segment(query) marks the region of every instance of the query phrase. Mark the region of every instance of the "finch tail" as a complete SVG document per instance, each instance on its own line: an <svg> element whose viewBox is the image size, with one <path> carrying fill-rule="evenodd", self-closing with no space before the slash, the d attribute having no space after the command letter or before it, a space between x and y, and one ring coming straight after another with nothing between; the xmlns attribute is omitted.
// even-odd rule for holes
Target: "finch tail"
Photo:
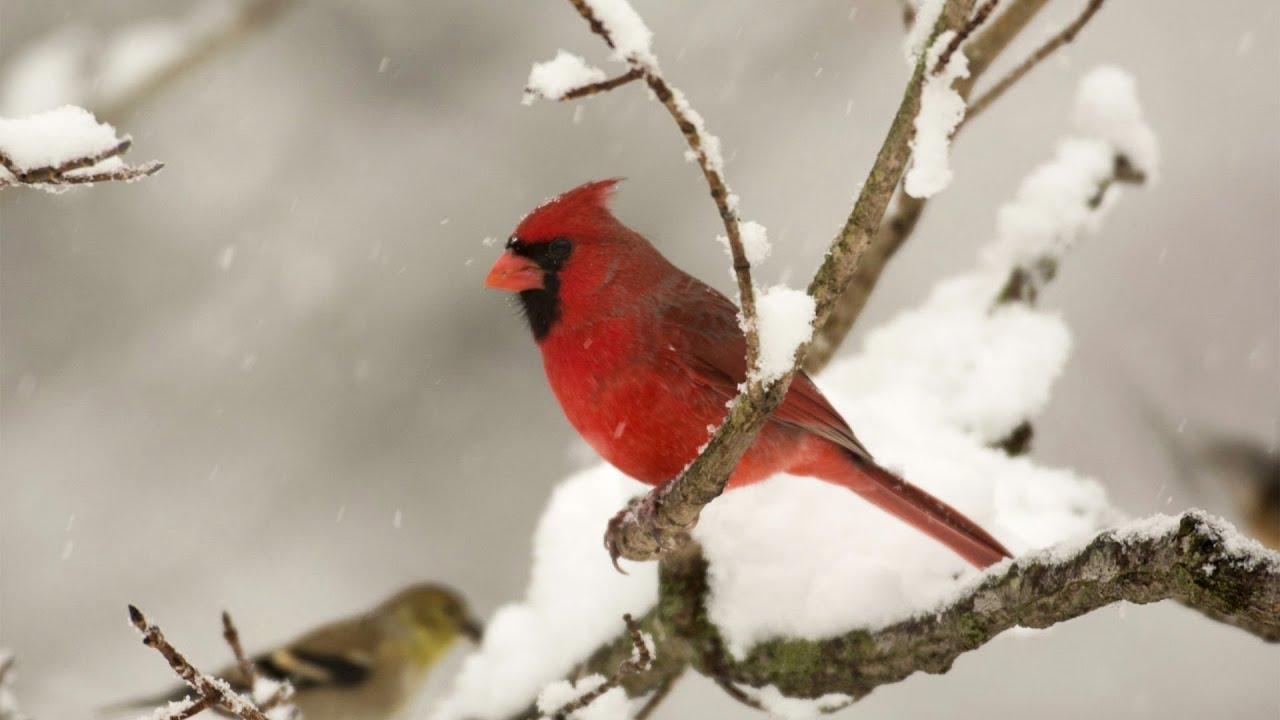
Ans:
<svg viewBox="0 0 1280 720"><path fill-rule="evenodd" d="M1012 556L1004 546L976 523L944 502L879 466L871 462L845 454L840 463L825 463L824 472L818 474L822 479L848 488L873 504L941 543L978 568L985 568Z"/></svg>

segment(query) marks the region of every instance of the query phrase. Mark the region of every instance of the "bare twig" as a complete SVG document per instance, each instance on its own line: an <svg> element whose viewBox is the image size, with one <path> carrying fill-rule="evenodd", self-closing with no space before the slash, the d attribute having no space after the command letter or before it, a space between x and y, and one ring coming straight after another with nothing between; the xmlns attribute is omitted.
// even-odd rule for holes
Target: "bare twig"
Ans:
<svg viewBox="0 0 1280 720"><path fill-rule="evenodd" d="M603 81L575 88L565 93L560 99L565 100L577 99L611 90L643 77L643 73L636 69L632 69L619 76Z"/></svg>
<svg viewBox="0 0 1280 720"><path fill-rule="evenodd" d="M1105 0L1089 0L1078 17L1036 50L1024 61L987 91L980 96L969 106L962 124L970 122L984 111L996 100L1030 71L1059 48L1071 42L1101 7Z"/></svg>
<svg viewBox="0 0 1280 720"><path fill-rule="evenodd" d="M266 715L250 701L236 693L226 681L204 674L193 666L186 657L167 641L159 627L151 623L136 606L130 605L129 610L131 622L143 636L144 644L157 650L181 679L199 695L197 703L204 701L203 709L215 706L243 720L268 720ZM183 708L181 717L190 717L189 708Z"/></svg>
<svg viewBox="0 0 1280 720"><path fill-rule="evenodd" d="M941 73L947 66L953 54L989 17L1000 0L987 0L978 9L972 18L968 20L962 28L953 35L932 69L932 73L936 75Z"/></svg>
<svg viewBox="0 0 1280 720"><path fill-rule="evenodd" d="M246 656L241 643L238 631L228 611L224 610L222 614L223 634L224 639L232 651L236 662L246 686L252 688L256 681L258 676L256 668L252 661Z"/></svg>

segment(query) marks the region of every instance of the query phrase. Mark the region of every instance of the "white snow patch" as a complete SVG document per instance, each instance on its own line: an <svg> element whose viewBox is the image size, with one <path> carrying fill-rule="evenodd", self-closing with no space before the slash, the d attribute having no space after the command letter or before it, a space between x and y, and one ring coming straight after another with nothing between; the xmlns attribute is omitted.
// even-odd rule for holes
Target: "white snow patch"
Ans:
<svg viewBox="0 0 1280 720"><path fill-rule="evenodd" d="M824 714L838 710L852 703L854 698L840 693L830 693L817 698L793 698L785 696L773 685L757 688L747 685L735 684L741 691L760 705L770 716L779 720L812 720Z"/></svg>
<svg viewBox="0 0 1280 720"><path fill-rule="evenodd" d="M765 261L771 253L771 247L765 226L755 221L740 221L739 226L740 238L747 261L753 266L757 266ZM727 236L717 235L717 241L721 243L728 255L732 258L732 252Z"/></svg>
<svg viewBox="0 0 1280 720"><path fill-rule="evenodd" d="M588 65L582 57L561 49L552 60L534 64L531 70L522 102L526 105L532 104L539 96L551 100L559 100L572 90L606 80L606 74L598 68Z"/></svg>
<svg viewBox="0 0 1280 720"><path fill-rule="evenodd" d="M756 302L757 327L760 349L757 379L767 384L779 378L793 367L797 348L811 337L815 308L814 299L804 291L778 284L757 293Z"/></svg>
<svg viewBox="0 0 1280 720"><path fill-rule="evenodd" d="M951 136L964 117L966 106L964 99L952 87L955 80L969 76L968 61L960 48L953 52L944 68L938 74L931 71L956 33L952 30L940 34L929 50L925 65L926 75L921 93L920 109L914 120L914 135L911 142L912 154L912 165L904 181L904 190L913 197L924 198L930 197L948 187L954 176L949 161Z"/></svg>
<svg viewBox="0 0 1280 720"><path fill-rule="evenodd" d="M1144 120L1141 106L1137 98L1136 81L1127 71L1113 66L1099 66L1090 71L1081 82L1075 105L1074 124L1080 134L1102 140L1129 159L1134 166L1147 174L1149 180L1153 180L1158 170L1159 158L1158 143L1154 133Z"/></svg>
<svg viewBox="0 0 1280 720"><path fill-rule="evenodd" d="M631 498L649 489L609 466L598 465L570 477L554 490L533 538L533 562L530 582L524 600L500 608L487 625L482 646L464 662L450 693L431 716L437 720L505 717L523 708L546 684L563 677L595 647L623 631L622 614L643 615L657 600L656 563L629 565L625 576L615 571L600 542L609 520Z"/></svg>
<svg viewBox="0 0 1280 720"><path fill-rule="evenodd" d="M121 141L111 124L97 122L93 115L83 108L69 105L17 119L0 118L0 148L20 171L26 171L37 168L57 166L76 159L95 156L116 146Z"/></svg>
<svg viewBox="0 0 1280 720"><path fill-rule="evenodd" d="M545 717L549 717L570 703L605 684L606 678L598 674L593 674L574 681L559 680L548 684L539 695L537 701L537 709ZM614 687L605 692L585 707L575 710L567 716L568 720L630 720L634 710L633 703L621 687Z"/></svg>
<svg viewBox="0 0 1280 720"><path fill-rule="evenodd" d="M643 20L627 0L586 0L596 18L603 24L613 41L615 50L614 58L623 61L633 59L649 64L655 63L651 50L652 33Z"/></svg>
<svg viewBox="0 0 1280 720"><path fill-rule="evenodd" d="M927 40L944 6L944 0L910 0L915 9L916 14L912 26L903 41L903 53L908 67L914 67L917 62Z"/></svg>
<svg viewBox="0 0 1280 720"><path fill-rule="evenodd" d="M1091 71L1081 83L1074 108L1076 135L1060 142L1053 159L1035 169L1021 184L1014 199L999 209L997 239L985 251L985 260L994 273L1013 267L1033 269L1038 261L1059 261L1082 236L1094 231L1117 190L1110 188L1096 208L1091 206L1104 182L1113 175L1116 155L1123 155L1150 179L1158 169L1158 145L1152 129L1143 122L1131 77L1116 68L1103 67Z"/></svg>

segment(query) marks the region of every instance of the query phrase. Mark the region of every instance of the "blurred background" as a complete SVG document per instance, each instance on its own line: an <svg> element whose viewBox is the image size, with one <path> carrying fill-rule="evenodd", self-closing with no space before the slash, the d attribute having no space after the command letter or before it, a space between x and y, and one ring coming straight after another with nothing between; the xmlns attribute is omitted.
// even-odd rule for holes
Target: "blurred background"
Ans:
<svg viewBox="0 0 1280 720"><path fill-rule="evenodd" d="M625 175L615 211L686 269L728 290L716 214L668 116L636 86L580 103L519 105L529 66L566 48L608 68L604 47L563 0L511 3L314 0L289 4L168 86L123 109L132 65L183 48L184 33L232 18L236 5L158 0L3 2L0 17L0 113L11 117L73 101L104 112L136 141L130 159L168 164L157 178L55 195L15 188L0 195L0 645L18 652L23 708L41 719L87 717L94 706L168 685L172 675L126 624L125 603L138 603L202 666L225 662L217 612L230 608L252 648L285 640L318 621L371 606L407 582L432 578L461 588L483 616L524 591L531 532L551 486L590 459L547 390L535 348L509 300L480 284L501 240L534 203L587 179ZM1275 454L1280 403L1280 7L1275 0L1108 2L1076 42L1031 75L970 128L954 149L955 183L931 203L918 231L887 272L845 351L877 323L917 301L938 278L969 265L977 247L993 235L995 210L1068 129L1076 81L1099 62L1129 69L1164 152L1159 184L1126 192L1098 235L1077 249L1043 300L1068 318L1076 348L1047 415L1038 421L1034 457L1101 478L1122 510L1137 515L1200 506L1239 519L1228 492L1187 472L1186 448L1214 436L1237 437ZM845 215L896 106L905 78L898 2L638 2L666 71L720 135L744 216L767 225L775 248L762 279L804 284ZM1034 637L1006 636L959 660L952 672L883 688L839 717L1275 718L1280 710L1280 649L1172 605L1109 608ZM703 679L687 675L657 717L754 717ZM1076 15L1083 1L1053 0L989 79Z"/></svg>

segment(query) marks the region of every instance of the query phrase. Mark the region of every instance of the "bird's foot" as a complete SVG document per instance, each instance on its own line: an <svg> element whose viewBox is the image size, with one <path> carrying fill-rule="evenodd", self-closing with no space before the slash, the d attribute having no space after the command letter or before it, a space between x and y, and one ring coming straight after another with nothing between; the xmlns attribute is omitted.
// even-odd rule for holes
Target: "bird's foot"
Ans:
<svg viewBox="0 0 1280 720"><path fill-rule="evenodd" d="M631 560L642 561L657 559L686 545L690 541L689 532L694 524L684 527L672 525L659 511L669 483L633 499L609 521L604 538L604 544L616 569L623 574L627 574L618 561L623 557Z"/></svg>

